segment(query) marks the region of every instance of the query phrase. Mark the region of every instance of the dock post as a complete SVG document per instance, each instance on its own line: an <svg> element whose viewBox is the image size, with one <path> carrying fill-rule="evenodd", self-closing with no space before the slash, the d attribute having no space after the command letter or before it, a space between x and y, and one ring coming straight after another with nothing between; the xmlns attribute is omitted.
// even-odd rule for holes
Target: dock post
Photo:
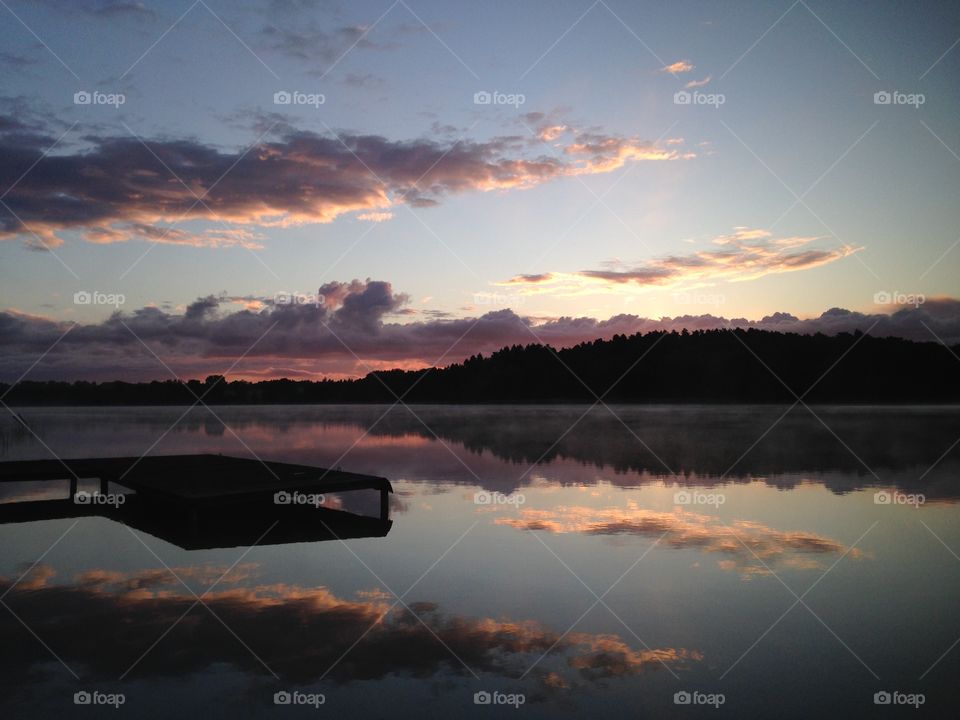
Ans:
<svg viewBox="0 0 960 720"><path fill-rule="evenodd" d="M389 518L389 494L387 488L381 488L380 493L380 519L384 521Z"/></svg>

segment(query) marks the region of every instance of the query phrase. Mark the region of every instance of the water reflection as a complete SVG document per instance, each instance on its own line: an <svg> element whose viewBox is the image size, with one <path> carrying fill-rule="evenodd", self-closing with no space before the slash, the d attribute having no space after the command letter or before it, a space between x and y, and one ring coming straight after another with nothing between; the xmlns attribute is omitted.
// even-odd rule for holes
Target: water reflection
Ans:
<svg viewBox="0 0 960 720"><path fill-rule="evenodd" d="M534 620L516 621L445 613L437 603L420 601L402 607L381 590L359 591L353 599L337 596L327 588L284 584L254 584L257 564L247 563L230 568L206 565L124 572L96 569L79 572L71 581L57 582L57 571L49 565L37 565L15 584L12 578L0 578L0 592L17 615L71 666L75 665L87 679L114 679L128 673L140 678L197 673L226 662L254 675L278 675L280 680L303 684L324 678L333 683L378 679L401 673L420 678L488 673L515 680L543 654L550 656L530 673L543 689L558 689L615 677L628 677L667 667L675 673L704 658L700 652L683 648L635 649L616 635L575 632L561 634ZM0 666L7 681L27 678L50 657L39 644L21 643L21 630L10 623L1 623L0 642L3 647L22 646L22 653L0 653ZM177 577L217 587L202 596L207 608L196 606L196 596L184 589ZM145 650L170 631L172 636L139 661ZM123 627L123 633L103 633L107 627Z"/></svg>
<svg viewBox="0 0 960 720"><path fill-rule="evenodd" d="M0 483L0 525L91 517L102 517L141 531L184 549L193 550L259 545L274 545L378 537L386 537L392 526L392 520L340 510L346 505L370 507L369 497L366 503L353 497L357 493L345 493L338 496L323 497L324 507L268 504L263 502L231 503L194 508L162 503L130 493L121 496L116 504L78 503L71 498L62 499L64 483L39 482ZM43 486L34 491L33 485Z"/></svg>
<svg viewBox="0 0 960 720"><path fill-rule="evenodd" d="M174 535L143 536L158 555L154 558L123 526L102 517L40 521L0 526L0 595L43 643L0 606L0 706L26 694L47 717L71 715L72 679L46 648L58 653L86 681L108 682L135 666L122 684L132 715L157 705L156 718L215 704L223 718L273 714L274 671L286 685L328 693L328 710L341 717L493 716L490 708L472 706L473 691L526 692L525 717L689 716L672 702L673 692L695 689L727 693L717 717L868 717L875 691L926 692L928 704L915 716L955 716L960 626L955 606L960 591L958 478L960 415L956 408L814 408L829 428L802 408L781 416L785 408L617 407L620 420L602 408L414 408L358 407L219 407L229 429L202 407L175 424L182 408L23 409L23 415L53 452L64 457L140 454L150 448L157 454L220 452L388 476L396 488L389 536L333 542L280 542L230 550L186 550ZM46 458L47 448L1 424L7 434L6 459ZM925 505L877 504L872 496L879 487L926 494ZM0 499L56 501L55 488L5 485ZM240 562L205 598L212 613L155 561L161 558L199 594L234 562ZM724 496L724 504L679 504L677 483ZM524 496L524 503L476 502L483 490ZM389 591L411 589L406 608ZM338 509L365 512L345 496ZM14 579L40 557L42 561L17 585Z"/></svg>
<svg viewBox="0 0 960 720"><path fill-rule="evenodd" d="M758 522L739 520L726 524L717 517L694 512L657 512L633 506L626 508L604 508L557 506L550 509L521 509L518 517L497 517L494 523L519 529L555 533L579 533L587 535L627 535L649 537L674 548L689 549L722 556L717 565L726 570L735 570L743 575L768 574L779 568L814 569L823 567L820 557L844 553L851 558L861 557L861 551L829 538L809 532L778 530Z"/></svg>
<svg viewBox="0 0 960 720"><path fill-rule="evenodd" d="M344 462L345 451L352 470L380 475L387 466L414 480L470 483L505 492L524 486L537 470L549 469L555 482L582 484L590 467L605 471L609 482L630 488L665 478L681 484L702 486L758 480L786 490L804 482L817 482L840 494L868 487L890 487L927 496L927 500L957 500L954 480L960 472L960 454L955 445L960 433L960 412L954 407L815 407L815 415L803 407L759 406L615 406L611 410L581 406L402 407L370 406L288 406L284 407L217 407L216 414L199 407L174 424L183 411L177 408L42 408L21 410L26 422L61 456L97 456L103 443L90 440L109 430L113 454L140 454L163 432L170 432L153 453L163 452L165 444L185 452L225 451L249 456L249 449L272 459L332 466ZM10 418L0 421L1 448L6 459L49 456L48 451Z"/></svg>

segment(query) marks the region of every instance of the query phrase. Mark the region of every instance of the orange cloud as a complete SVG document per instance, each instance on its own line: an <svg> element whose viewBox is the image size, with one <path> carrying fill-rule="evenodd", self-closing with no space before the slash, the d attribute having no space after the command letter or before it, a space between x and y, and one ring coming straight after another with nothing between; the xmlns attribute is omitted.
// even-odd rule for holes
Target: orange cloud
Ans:
<svg viewBox="0 0 960 720"><path fill-rule="evenodd" d="M201 233L192 233L175 228L141 223L122 223L116 226L88 228L82 232L81 237L88 242L95 244L108 244L135 239L141 239L160 244L215 248L240 247L251 249L263 249L262 235L240 228L209 229ZM49 248L61 245L63 241L46 228L34 228L34 232L40 230L46 238L45 243Z"/></svg>
<svg viewBox="0 0 960 720"><path fill-rule="evenodd" d="M567 126L560 124L550 125L542 127L537 130L537 136L541 141L549 142L554 140L569 129Z"/></svg>
<svg viewBox="0 0 960 720"><path fill-rule="evenodd" d="M690 72L696 67L688 61L684 60L680 60L661 68L660 72L674 74Z"/></svg>
<svg viewBox="0 0 960 720"><path fill-rule="evenodd" d="M847 257L861 249L845 245L827 249L810 246L820 238L804 236L775 237L767 230L738 227L732 233L715 237L711 242L712 248L685 255L672 255L631 266L616 263L607 268L568 272L552 272L517 276L496 285L516 288L519 293L528 295L539 294L578 295L600 292L633 292L638 289L689 286L722 280L731 281L745 281L773 274L810 269Z"/></svg>

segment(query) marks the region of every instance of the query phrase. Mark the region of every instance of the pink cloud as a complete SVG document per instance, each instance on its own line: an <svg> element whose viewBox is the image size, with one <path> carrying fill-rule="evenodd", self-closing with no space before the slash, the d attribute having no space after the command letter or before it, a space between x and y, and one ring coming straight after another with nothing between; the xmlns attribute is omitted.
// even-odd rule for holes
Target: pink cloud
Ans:
<svg viewBox="0 0 960 720"><path fill-rule="evenodd" d="M131 137L93 137L86 150L43 156L48 138L25 140L14 125L0 123L0 186L11 188L3 200L9 211L0 214L0 239L22 237L37 247L61 245L64 231L78 231L86 241L101 244L140 238L154 242L210 247L261 247L263 238L254 229L330 222L345 214L356 213L359 219L376 222L390 219L392 209L403 202L420 208L435 205L451 194L526 189L561 178L609 172L629 162L678 160L692 156L639 139L593 133L577 135L544 154L542 145L535 151L518 144L515 138L495 138L481 142L461 141L451 144L430 140L394 141L378 136L347 134L331 137L290 129L241 151L228 151L189 140L155 140L145 144ZM220 227L197 234L173 226L188 219L216 222ZM558 139L564 126L555 125L542 131L545 138Z"/></svg>

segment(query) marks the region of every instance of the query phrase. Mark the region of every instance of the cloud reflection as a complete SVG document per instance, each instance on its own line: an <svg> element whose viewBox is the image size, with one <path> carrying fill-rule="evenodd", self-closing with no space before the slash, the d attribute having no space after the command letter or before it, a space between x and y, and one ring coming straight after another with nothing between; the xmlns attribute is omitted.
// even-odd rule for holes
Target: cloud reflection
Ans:
<svg viewBox="0 0 960 720"><path fill-rule="evenodd" d="M757 522L736 520L726 524L715 516L692 512L661 512L640 508L632 503L625 508L594 508L583 506L559 506L549 509L522 509L518 516L498 517L493 523L524 530L593 535L631 535L662 539L661 544L680 549L692 549L721 556L717 562L720 569L738 571L745 580L753 575L769 573L776 568L811 569L823 567L817 558L828 554L842 553L848 549L838 541L808 532L779 530ZM854 548L847 557L861 557L860 551Z"/></svg>
<svg viewBox="0 0 960 720"><path fill-rule="evenodd" d="M396 673L419 678L468 675L468 671L518 678L543 654L549 654L531 674L545 690L641 673L666 666L676 671L704 658L699 651L682 648L634 649L616 635L575 632L562 635L538 622L472 617L445 613L433 602L410 603L410 610L392 607L393 598L380 590L360 591L353 600L339 596L327 588L282 584L245 584L257 567L251 564L236 567L204 600L210 611L198 606L188 612L195 599L166 569L128 572L100 569L85 570L66 583L55 583L56 573L50 565L36 565L15 587L12 578L0 578L0 591L20 618L83 677L118 678L159 638L164 636L136 667L131 677L181 676L204 671L224 662L256 675L268 674L266 667L235 638L240 637L273 672L292 682L315 682L329 670L326 679L334 683L381 679ZM9 678L33 672L50 658L40 643L24 642L22 626L11 618L0 624L0 645L18 652L0 653L0 668ZM208 587L227 570L213 566L174 568L185 581ZM338 662L339 657L363 635L363 639ZM175 629L163 636L183 614Z"/></svg>

